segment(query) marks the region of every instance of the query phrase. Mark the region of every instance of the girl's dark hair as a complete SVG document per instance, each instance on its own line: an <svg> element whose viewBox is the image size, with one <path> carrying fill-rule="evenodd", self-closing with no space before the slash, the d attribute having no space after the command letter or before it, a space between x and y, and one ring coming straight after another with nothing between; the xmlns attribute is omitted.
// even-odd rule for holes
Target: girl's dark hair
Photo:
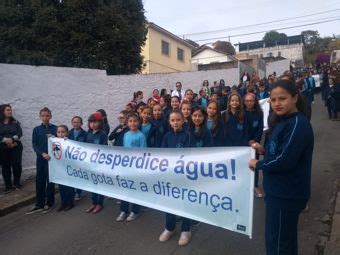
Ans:
<svg viewBox="0 0 340 255"><path fill-rule="evenodd" d="M139 123L141 121L139 115L138 114L134 112L130 112L127 116L128 121L130 118L134 118L138 120Z"/></svg>
<svg viewBox="0 0 340 255"><path fill-rule="evenodd" d="M136 91L138 92L134 92L133 96L133 100L136 100L139 95L143 94L143 92L141 91Z"/></svg>
<svg viewBox="0 0 340 255"><path fill-rule="evenodd" d="M209 81L208 80L204 80L202 84L202 86L206 85L209 86Z"/></svg>
<svg viewBox="0 0 340 255"><path fill-rule="evenodd" d="M42 112L46 112L50 114L51 115L52 115L51 110L47 107L42 108L39 112L39 114L40 116Z"/></svg>
<svg viewBox="0 0 340 255"><path fill-rule="evenodd" d="M242 123L243 123L244 119L244 109L242 99L240 95L236 93L232 93L229 97L228 99L227 108L226 112L224 112L224 117L223 119L225 123L227 123L229 119L229 117L231 113L231 109L230 105L231 99L233 96L237 96L239 100L240 104L239 108L236 113L236 117L239 122Z"/></svg>
<svg viewBox="0 0 340 255"><path fill-rule="evenodd" d="M162 90L161 88L160 95L161 97L167 95L166 91L167 90L163 88Z"/></svg>
<svg viewBox="0 0 340 255"><path fill-rule="evenodd" d="M214 101L210 101L207 106L207 108L208 108L210 104L214 104L216 105L216 109L217 109L215 117L212 120L211 133L214 137L215 136L217 129L216 129L218 121L221 119L221 113L220 111L218 102Z"/></svg>
<svg viewBox="0 0 340 255"><path fill-rule="evenodd" d="M106 111L104 109L100 109L96 111L98 112L102 115L104 123L108 123Z"/></svg>
<svg viewBox="0 0 340 255"><path fill-rule="evenodd" d="M166 105L166 108L170 108L171 106L171 96L167 94L168 95L164 95L160 97L163 98Z"/></svg>
<svg viewBox="0 0 340 255"><path fill-rule="evenodd" d="M303 98L298 89L294 81L286 79L282 79L278 80L272 85L271 90L278 88L281 88L285 90L293 97L297 96L297 100L296 104L297 110L303 114L308 118L308 108L306 102ZM268 124L270 131L276 125L279 120L279 116L278 116L273 112L271 112L268 118Z"/></svg>
<svg viewBox="0 0 340 255"><path fill-rule="evenodd" d="M0 122L2 122L6 119L5 118L4 112L7 107L8 107L12 109L12 107L8 104L4 104L0 105ZM17 121L12 117L14 116L10 117L9 122L11 123Z"/></svg>
<svg viewBox="0 0 340 255"><path fill-rule="evenodd" d="M173 96L172 95L171 100L174 98L175 98L180 102L181 101L179 97L177 96Z"/></svg>
<svg viewBox="0 0 340 255"><path fill-rule="evenodd" d="M195 129L195 126L192 120L192 115L193 117L194 112L199 111L203 114L204 118L199 130L197 131L199 132L193 132L193 135L200 138L200 137L204 136L203 135L206 131L207 113L205 109L204 109L200 106L196 106L192 108L191 112L190 125L190 129L193 130Z"/></svg>
<svg viewBox="0 0 340 255"><path fill-rule="evenodd" d="M68 134L69 130L68 127L65 125L58 125L57 129L58 128L64 128Z"/></svg>
<svg viewBox="0 0 340 255"><path fill-rule="evenodd" d="M179 110L172 110L169 114L169 119L170 119L171 114L177 114L181 115L182 119L184 120L185 119L182 112Z"/></svg>
<svg viewBox="0 0 340 255"><path fill-rule="evenodd" d="M83 123L83 119L79 116L75 116L71 119L71 123L74 119L78 118L80 121L82 125Z"/></svg>

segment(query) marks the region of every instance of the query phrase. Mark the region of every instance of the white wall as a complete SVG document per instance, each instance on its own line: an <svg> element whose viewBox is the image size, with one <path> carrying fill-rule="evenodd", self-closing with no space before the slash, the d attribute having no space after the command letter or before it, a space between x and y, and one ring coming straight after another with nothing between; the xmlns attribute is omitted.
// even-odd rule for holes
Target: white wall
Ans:
<svg viewBox="0 0 340 255"><path fill-rule="evenodd" d="M270 62L266 64L266 74L267 76L273 73L274 72L276 72L277 76L277 77L283 74L285 71L290 70L290 60L286 59L277 61L273 62Z"/></svg>
<svg viewBox="0 0 340 255"><path fill-rule="evenodd" d="M5 103L9 103L12 105L14 117L21 122L23 130L23 136L22 141L24 146L23 161L24 168L34 166L35 162L35 156L32 149L31 142L31 137L33 128L40 124L38 111L45 106L50 107L53 117L51 122L57 125L62 124L70 125L70 121L73 115L79 115L83 117L85 122L90 114L98 109L102 108L107 111L111 129L117 124L117 119L118 114L132 99L133 92L139 90L143 90L145 102L154 88L159 88L174 89L176 81L181 81L184 89L191 88L197 93L203 80L207 79L212 84L214 80L224 79L227 85L237 84L239 79L239 73L238 68L222 70L218 70L161 74L135 75L127 75L107 76L105 72L101 70L53 67L40 67L24 65L16 65L0 64L0 104Z"/></svg>
<svg viewBox="0 0 340 255"><path fill-rule="evenodd" d="M193 57L192 56L191 62L194 64L207 64L219 62L226 62L233 61L233 59L232 59L225 54L217 52L213 50L209 49L206 49L204 50Z"/></svg>

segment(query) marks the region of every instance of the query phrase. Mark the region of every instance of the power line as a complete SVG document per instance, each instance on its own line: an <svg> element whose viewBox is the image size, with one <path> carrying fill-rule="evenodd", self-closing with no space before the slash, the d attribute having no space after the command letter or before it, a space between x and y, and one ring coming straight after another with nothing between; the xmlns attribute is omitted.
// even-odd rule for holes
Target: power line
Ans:
<svg viewBox="0 0 340 255"><path fill-rule="evenodd" d="M331 12L334 12L340 10L340 9L332 9L326 11L299 16L282 19L265 22L254 24L241 26L229 28L227 29L214 30L202 32L193 33L180 35L181 36L187 36L198 35L214 33L225 32L234 30L242 28L254 27L255 26L274 23L290 20L293 19L298 19L306 17L314 16Z"/></svg>
<svg viewBox="0 0 340 255"><path fill-rule="evenodd" d="M221 37L209 38L205 39L195 40L195 42L204 41L216 40L221 39L236 37L238 37L243 36L256 34L263 33L273 30L283 30L290 29L294 28L307 26L319 24L331 22L338 20L340 20L340 18L335 18L337 19L334 19L323 21L311 23L300 25L293 26L280 28L275 29L271 29L267 30L253 32L240 34L233 35Z"/></svg>

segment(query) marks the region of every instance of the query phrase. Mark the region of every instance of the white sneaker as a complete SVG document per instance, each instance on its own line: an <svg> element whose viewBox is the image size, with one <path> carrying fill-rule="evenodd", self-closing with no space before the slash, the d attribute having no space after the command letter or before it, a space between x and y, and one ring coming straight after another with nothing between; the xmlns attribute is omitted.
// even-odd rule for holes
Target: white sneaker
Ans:
<svg viewBox="0 0 340 255"><path fill-rule="evenodd" d="M127 216L127 213L123 212L122 211L116 219L117 222L121 222L125 220Z"/></svg>
<svg viewBox="0 0 340 255"><path fill-rule="evenodd" d="M190 241L191 237L191 232L189 231L185 232L181 232L181 233L178 243L179 246L183 246L187 245Z"/></svg>
<svg viewBox="0 0 340 255"><path fill-rule="evenodd" d="M132 211L126 219L127 223L128 222L135 220L139 215L133 212Z"/></svg>
<svg viewBox="0 0 340 255"><path fill-rule="evenodd" d="M168 241L172 236L175 232L176 231L170 231L166 229L161 233L161 235L159 237L159 241L162 242Z"/></svg>

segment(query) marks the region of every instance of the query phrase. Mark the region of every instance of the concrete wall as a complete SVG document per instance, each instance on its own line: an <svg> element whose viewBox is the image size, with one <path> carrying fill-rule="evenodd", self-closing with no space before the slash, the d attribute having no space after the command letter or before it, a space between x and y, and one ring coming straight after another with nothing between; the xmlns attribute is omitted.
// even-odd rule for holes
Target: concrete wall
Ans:
<svg viewBox="0 0 340 255"><path fill-rule="evenodd" d="M14 117L21 122L23 130L23 136L22 141L24 146L23 161L24 168L34 166L35 162L35 156L32 149L31 142L31 137L33 128L40 123L38 113L41 108L45 106L49 107L52 111L52 123L57 124L66 124L70 127L70 121L73 115L80 115L86 120L90 114L98 109L102 108L107 111L111 129L118 124L117 118L118 114L132 99L133 92L141 89L144 93L145 100L150 96L153 89L158 88L174 89L176 81L181 81L184 89L191 88L197 93L204 79L208 79L211 85L215 80L224 79L227 85L237 84L239 79L239 72L237 68L232 69L176 73L162 74L107 76L103 70L68 68L54 67L39 67L23 65L14 65L0 64L0 104L5 103L9 103L12 105Z"/></svg>
<svg viewBox="0 0 340 255"><path fill-rule="evenodd" d="M274 62L270 62L266 64L266 74L267 76L273 73L274 72L276 72L277 76L278 76L282 75L285 71L290 70L290 61L289 59L285 59L283 60L276 61Z"/></svg>

